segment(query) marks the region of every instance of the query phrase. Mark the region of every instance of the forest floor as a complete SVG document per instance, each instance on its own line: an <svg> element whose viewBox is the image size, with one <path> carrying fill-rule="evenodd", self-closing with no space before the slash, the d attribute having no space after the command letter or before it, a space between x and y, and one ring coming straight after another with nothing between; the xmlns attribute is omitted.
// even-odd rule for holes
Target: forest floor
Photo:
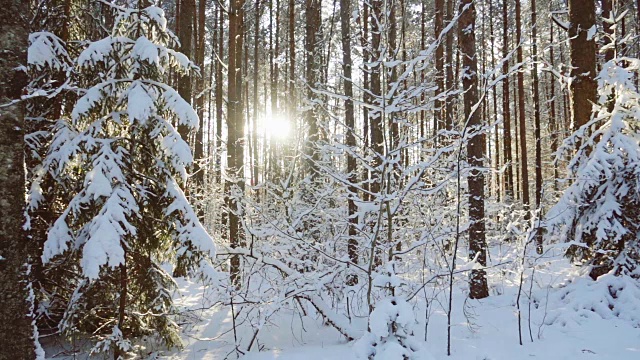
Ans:
<svg viewBox="0 0 640 360"><path fill-rule="evenodd" d="M637 281L605 275L596 282L578 273L558 252L537 264L530 303L528 296L530 283L526 278L521 298L522 332L523 345L519 345L518 324L516 303L519 281L510 281L504 271L489 271L491 297L481 300L466 300L466 287L463 276L454 290L451 357L447 357L447 342L446 291L442 291L432 302L426 339L420 357L425 360L440 359L464 360L563 359L640 360L640 285ZM199 311L199 322L185 331L185 349L162 358L178 360L240 358L246 360L303 360L356 359L353 342L348 342L333 328L322 324L322 320L308 316L304 317L289 311L280 311L260 333L259 340L249 353L243 355L234 351L231 312L228 306ZM183 283L184 305L199 307L203 302L202 291L195 284ZM425 300L413 304L417 322L415 334L420 340L425 340ZM246 324L241 326L235 336L240 344L248 344L253 334ZM366 318L354 319L356 327L364 333L367 327Z"/></svg>
<svg viewBox="0 0 640 360"><path fill-rule="evenodd" d="M640 360L640 283L636 280L605 275L595 281L577 271L557 250L555 255L550 250L543 260L538 259L532 285L529 271L526 276L520 301L523 345L519 345L517 303L519 280L518 267L490 269L488 273L491 296L482 300L467 300L466 274L457 279L454 295L451 335L451 357L447 356L447 292L444 286L428 288L421 299L412 302L416 316L415 337L424 341L418 360L505 360L530 359L553 360L578 359L601 360ZM238 320L234 334L231 306L223 306L216 302L214 291L202 283L180 280L180 290L176 300L186 315L179 320L183 328L184 349L163 353L157 358L174 360L227 359L258 360L344 360L357 359L353 341L349 342L332 327L323 323L322 319L310 310L307 316L282 308L266 321L249 353L245 351L253 336L254 325ZM353 324L363 335L367 329L366 311L359 317L353 316ZM427 333L425 338L426 299L430 299ZM55 356L54 359L85 359L86 355L77 354L76 357ZM61 353L49 347L46 354ZM240 351L236 351L234 343L241 344ZM269 306L263 306L260 311L269 311Z"/></svg>

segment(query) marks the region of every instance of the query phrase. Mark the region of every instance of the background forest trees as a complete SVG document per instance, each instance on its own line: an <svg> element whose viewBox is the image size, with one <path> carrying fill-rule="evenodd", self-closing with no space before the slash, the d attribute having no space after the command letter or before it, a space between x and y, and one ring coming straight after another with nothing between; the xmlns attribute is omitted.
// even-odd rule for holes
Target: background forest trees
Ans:
<svg viewBox="0 0 640 360"><path fill-rule="evenodd" d="M216 266L220 275L215 283L221 303L238 305L247 322L261 324L281 308L317 313L348 339L358 338L350 318L383 313L377 304L416 302L427 283L448 289L447 312L451 319L454 284L468 282L468 298L481 299L496 293L487 278L488 269L508 266L523 279L531 263L559 241L572 242L567 254L578 264L587 266L593 279L614 270L619 275L637 277L637 217L627 202L635 203L636 113L639 3L634 1L486 0L304 0L144 0L136 1L32 0L30 6L29 86L26 91L26 157L30 251L38 325L42 334L93 334L97 351L114 352L114 357L136 349L128 339L159 336L167 346L179 346L169 291L174 288L172 276L197 276L193 271ZM128 192L118 197L122 217L111 214L117 251L105 245L94 263L85 261L96 219L117 188ZM78 324L73 308L106 290L110 295L86 323ZM517 258L502 262L489 259L491 247L512 245ZM236 349L251 350L262 327L256 327L254 338L237 340ZM152 285L139 275L148 267L158 270ZM135 296L140 316L123 311ZM611 211L602 213L585 205L600 202ZM3 103L20 94L0 94ZM620 175L613 183L606 182L612 172ZM583 184L585 174L596 179ZM69 225L59 222L70 215Z"/></svg>

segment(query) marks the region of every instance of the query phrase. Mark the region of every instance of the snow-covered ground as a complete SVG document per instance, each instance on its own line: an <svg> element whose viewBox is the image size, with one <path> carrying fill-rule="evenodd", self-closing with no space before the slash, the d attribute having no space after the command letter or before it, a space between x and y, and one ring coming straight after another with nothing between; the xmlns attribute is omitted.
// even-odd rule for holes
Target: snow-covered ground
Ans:
<svg viewBox="0 0 640 360"><path fill-rule="evenodd" d="M526 273L521 300L523 345L519 345L517 310L518 278L517 267L489 269L490 297L482 300L467 300L466 274L459 275L454 292L451 357L447 356L447 343L446 290L430 288L424 294L431 299L426 340L425 335L426 296L411 301L416 322L414 329L415 338L423 341L419 359L488 360L538 359L545 360L563 360L567 359L634 360L640 359L640 283L636 280L605 275L595 282L572 266L558 252L554 255L547 255L545 260L538 259L532 288L533 296L529 302L530 270ZM179 321L183 327L184 349L163 353L155 358L176 360L225 359L262 360L339 360L358 359L355 341L349 342L332 327L325 324L308 303L301 302L299 306L306 306L307 316L298 311L283 309L268 317L249 351L245 351L254 334L254 327L243 320L246 316L237 316L237 331L234 335L231 306L220 305L214 289L195 281L180 280L180 289L177 300L186 313ZM352 324L363 336L367 329L367 316L352 316ZM50 345L46 350L49 356L61 352ZM242 310L236 304L234 311L248 311L249 307ZM72 359L73 357L56 356L55 359ZM87 355L77 354L76 359L84 359ZM498 256L498 249L493 249L493 256ZM139 357L143 358L149 353L140 353ZM236 352L234 343L240 344Z"/></svg>
<svg viewBox="0 0 640 360"><path fill-rule="evenodd" d="M433 302L426 340L423 346L423 359L497 360L528 359L560 360L569 359L640 360L640 289L634 280L604 276L596 282L582 276L563 259L557 256L551 261L542 262L536 269L529 323L528 279L525 279L524 293L521 297L523 346L519 345L516 301L519 283L500 279L495 273L490 279L492 294L488 299L466 301L464 281L454 292L452 332L452 357L447 357L446 318L446 303ZM245 360L301 360L356 359L353 342L347 342L338 332L315 317L282 312L271 319L271 324L263 329L251 351L243 355L234 351L231 312L229 307L216 306L196 313L201 321L185 331L185 350L166 356L167 359L219 359L240 357ZM198 307L204 298L195 284L184 283L184 305ZM418 339L425 340L425 301L414 304L416 319L415 334ZM235 336L245 349L252 335L244 324ZM356 327L365 333L367 325L365 318L354 320Z"/></svg>

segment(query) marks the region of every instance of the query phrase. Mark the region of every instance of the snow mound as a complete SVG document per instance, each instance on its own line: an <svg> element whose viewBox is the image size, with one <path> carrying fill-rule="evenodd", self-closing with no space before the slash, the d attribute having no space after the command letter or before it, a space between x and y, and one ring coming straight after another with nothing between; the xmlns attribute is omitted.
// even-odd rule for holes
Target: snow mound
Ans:
<svg viewBox="0 0 640 360"><path fill-rule="evenodd" d="M410 305L401 298L394 297L379 301L369 318L369 331L361 338L355 342L353 347L356 359L383 360L432 360L432 356L428 353L414 337L412 329L416 322L414 313Z"/></svg>
<svg viewBox="0 0 640 360"><path fill-rule="evenodd" d="M560 325L564 327L579 326L589 319L594 318L600 318L605 320L618 319L628 322L635 328L640 328L640 281L628 276L615 276L610 273L601 276L595 281L588 277L577 278L552 293L549 300L550 315L545 321L545 325Z"/></svg>

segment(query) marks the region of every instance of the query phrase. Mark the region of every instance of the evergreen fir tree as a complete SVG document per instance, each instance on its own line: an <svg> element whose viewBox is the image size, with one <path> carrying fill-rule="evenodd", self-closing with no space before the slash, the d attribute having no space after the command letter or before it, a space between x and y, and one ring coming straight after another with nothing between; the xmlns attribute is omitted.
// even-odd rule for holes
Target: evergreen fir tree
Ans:
<svg viewBox="0 0 640 360"><path fill-rule="evenodd" d="M640 261L639 237L640 233L640 163L640 95L635 84L640 66L640 60L629 58L614 58L603 66L598 78L599 92L599 103L592 119L564 143L564 150L574 149L577 142L582 144L569 165L570 176L573 181L558 203L548 214L548 226L553 233L561 236L570 243L567 253L573 260L588 267L589 275L594 279L613 270L616 275L640 276L638 265Z"/></svg>
<svg viewBox="0 0 640 360"><path fill-rule="evenodd" d="M46 154L34 171L29 196L29 213L34 214L50 192L67 194L71 199L63 204L61 213L49 230L42 258L47 267L66 264L83 276L69 276L76 289L67 295L64 313L58 329L65 334L80 332L93 335L97 341L92 353L113 352L116 358L124 358L134 345L134 337L155 336L167 347L179 346L178 326L171 317L177 313L171 297L176 285L165 264L172 264L177 273L215 276L209 259L214 255L214 242L201 225L181 188L188 176L187 169L193 161L189 147L175 129L180 125L197 130L199 120L194 110L176 91L162 81L169 67L184 72L198 70L186 56L171 49L178 41L167 28L163 10L154 6L133 9L111 5L115 20L111 36L89 43L77 58L74 71L81 96L75 104L70 117L55 121ZM44 183L55 184L51 188L43 187Z"/></svg>

